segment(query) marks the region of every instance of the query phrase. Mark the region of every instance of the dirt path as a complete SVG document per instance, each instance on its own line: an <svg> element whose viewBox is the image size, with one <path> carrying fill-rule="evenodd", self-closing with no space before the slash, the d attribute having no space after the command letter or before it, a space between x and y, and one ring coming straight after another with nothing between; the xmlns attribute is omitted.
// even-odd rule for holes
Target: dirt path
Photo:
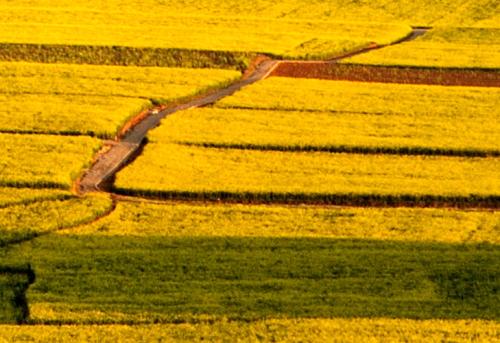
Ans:
<svg viewBox="0 0 500 343"><path fill-rule="evenodd" d="M270 60L263 60L255 69L252 73L243 79L234 83L226 88L212 92L204 96L196 98L186 103L167 108L157 113L152 113L146 117L131 129L120 141L111 143L107 147L106 152L100 154L93 165L82 177L79 181L78 192L83 193L94 191L101 190L103 185L114 176L114 174L135 156L139 152L144 139L148 131L159 125L161 120L172 113L198 107L206 106L234 93L243 87L268 77L276 65L278 61Z"/></svg>

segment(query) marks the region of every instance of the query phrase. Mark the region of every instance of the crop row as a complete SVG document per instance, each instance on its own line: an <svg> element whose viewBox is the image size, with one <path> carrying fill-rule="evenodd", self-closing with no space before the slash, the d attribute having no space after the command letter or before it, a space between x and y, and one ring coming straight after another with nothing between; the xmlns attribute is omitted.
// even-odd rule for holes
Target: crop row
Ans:
<svg viewBox="0 0 500 343"><path fill-rule="evenodd" d="M430 155L471 156L499 156L498 143L500 137L494 112L477 114L473 116L467 113L445 116L430 111L425 114L378 114L284 111L203 108L189 110L171 116L148 136L150 142L175 143L208 147L287 151L317 151L334 152ZM483 124L491 121L491 125Z"/></svg>
<svg viewBox="0 0 500 343"><path fill-rule="evenodd" d="M208 55L196 51L221 51L223 54L207 54L232 60L242 53L262 53L295 58L320 58L335 55L358 46L364 46L374 41L383 44L395 41L407 35L412 29L407 25L396 23L370 23L343 21L328 22L319 20L291 20L266 17L234 17L220 16L216 18L200 15L187 15L183 13L154 12L147 15L139 15L122 11L112 11L100 12L80 10L74 7L65 11L24 7L22 11L17 8L8 9L4 7L0 19L3 23L0 41L7 43L19 43L41 45L46 47L58 45L126 47L114 49L118 52L125 52L132 61L138 59L133 55L149 60L166 57L164 63L172 63L175 58L181 56L191 59ZM111 49L100 48L96 50L97 59L113 60ZM164 49L168 54L155 54L159 50L148 49L137 52L146 47ZM76 57L75 52L69 52L67 56L72 55ZM86 48L79 48L86 52L90 48ZM63 52L72 48L62 48ZM181 50L188 50L176 55Z"/></svg>
<svg viewBox="0 0 500 343"><path fill-rule="evenodd" d="M242 71L248 66L255 55L251 53L218 51L165 48L132 47L118 46L80 45L46 44L0 43L0 61L23 61L43 63L58 63L104 65L131 66L166 67L199 68L234 69Z"/></svg>
<svg viewBox="0 0 500 343"><path fill-rule="evenodd" d="M14 188L0 187L0 209L8 207L14 205L24 204L25 205L39 201L52 200L62 200L66 199L71 196L69 192L56 189L43 189L21 188Z"/></svg>
<svg viewBox="0 0 500 343"><path fill-rule="evenodd" d="M225 195L239 194L244 199L275 198L326 202L340 195L345 195L350 198L367 194L369 199L390 195L404 198L406 194L417 198L428 196L457 197L480 196L498 196L500 191L497 179L499 164L498 158L458 158L430 156L410 156L376 155L287 152L204 148L163 143L151 143L146 146L142 155L125 169L118 173L115 186L121 192L136 194L179 194L187 194L191 197L204 194Z"/></svg>
<svg viewBox="0 0 500 343"><path fill-rule="evenodd" d="M289 237L369 239L399 241L457 243L500 243L500 238L496 233L496 227L500 219L500 213L493 211L457 210L429 208L373 208L306 206L219 204L182 203L176 202L156 204L152 203L119 202L113 212L108 216L89 226L72 229L73 234L88 235L98 232L103 235L144 237L151 236L186 237Z"/></svg>
<svg viewBox="0 0 500 343"><path fill-rule="evenodd" d="M172 18L177 20L201 16L212 19L211 27L229 17L236 18L243 22L249 19L259 18L263 21L262 25L251 28L255 30L265 30L265 20L278 19L277 22L285 22L291 19L314 20L320 23L327 21L342 20L353 22L404 22L419 25L487 26L491 27L498 26L499 15L496 2L488 0L469 0L458 3L452 0L444 0L438 3L431 0L408 1L394 0L385 1L383 8L379 3L367 2L347 2L338 0L326 2L313 2L305 0L287 0L277 3L266 0L251 1L247 0L234 0L222 2L215 0L200 2L177 0L162 2L152 0L123 2L116 0L112 0L105 3L92 3L82 0L76 0L70 4L62 0L34 0L11 4L7 3L2 6L2 21L6 23L28 24L33 23L73 26L83 25L104 27L100 33L105 36L110 29L106 26L121 26L125 31L142 25L148 34L141 39L162 37L168 40L168 33L164 35L151 31L167 26L170 30L169 22ZM191 26L195 29L201 30L206 27ZM48 36L52 32L49 26L46 30ZM131 37L142 37L136 34Z"/></svg>

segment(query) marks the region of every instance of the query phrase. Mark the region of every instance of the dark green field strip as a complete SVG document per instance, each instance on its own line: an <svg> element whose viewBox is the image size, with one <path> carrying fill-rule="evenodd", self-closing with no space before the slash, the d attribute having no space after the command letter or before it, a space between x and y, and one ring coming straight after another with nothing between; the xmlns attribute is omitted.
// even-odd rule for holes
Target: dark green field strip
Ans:
<svg viewBox="0 0 500 343"><path fill-rule="evenodd" d="M21 255L31 260L38 280L29 290L30 307L49 310L50 315L46 318L43 310L33 314L33 321L42 323L171 322L195 321L210 318L225 318L243 320L279 317L358 317L431 318L477 318L498 320L500 316L500 247L489 244L400 243L379 241L291 238L242 238L224 237L174 238L158 236L140 237L91 234L44 236L31 245L23 245L11 252L11 258L16 259Z"/></svg>
<svg viewBox="0 0 500 343"><path fill-rule="evenodd" d="M140 66L174 67L197 68L212 68L244 70L256 55L251 53L201 50L178 49L170 48L145 48L118 46L61 45L55 44L30 44L0 43L0 61L22 61L48 63L62 63L104 65Z"/></svg>
<svg viewBox="0 0 500 343"><path fill-rule="evenodd" d="M271 203L278 204L316 204L346 206L377 207L442 207L465 208L487 208L496 209L500 208L500 196L495 195L487 196L478 195L460 196L418 195L407 194L399 195L365 194L325 194L303 193L241 192L216 192L164 191L160 190L132 189L117 187L113 187L112 192L122 195L135 196L164 200L175 200L219 202L219 201L240 203L263 204Z"/></svg>
<svg viewBox="0 0 500 343"><path fill-rule="evenodd" d="M287 145L257 144L246 144L206 143L176 142L174 143L190 146L195 146L207 148L226 149L254 150L269 151L300 152L320 152L343 153L366 154L413 155L444 156L469 157L500 157L500 150L459 149L434 148L422 147L388 147L351 146L347 145L333 146L301 145L295 145L285 146Z"/></svg>
<svg viewBox="0 0 500 343"><path fill-rule="evenodd" d="M0 265L0 324L13 323L21 323L25 322L29 314L29 311L25 294L30 284L32 284L35 280L35 276L34 272L29 265L22 266L18 265Z"/></svg>

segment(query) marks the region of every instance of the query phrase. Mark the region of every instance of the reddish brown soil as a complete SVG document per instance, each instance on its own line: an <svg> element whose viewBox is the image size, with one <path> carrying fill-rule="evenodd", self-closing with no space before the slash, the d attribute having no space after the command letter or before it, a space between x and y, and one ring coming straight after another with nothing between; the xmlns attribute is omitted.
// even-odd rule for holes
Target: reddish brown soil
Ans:
<svg viewBox="0 0 500 343"><path fill-rule="evenodd" d="M500 72L489 70L443 69L431 68L403 67L377 66L342 64L331 62L315 62L283 61L272 71L271 76L279 76L301 78L309 78L333 80L342 80L366 82L398 83L403 84L416 84L458 86L500 87Z"/></svg>

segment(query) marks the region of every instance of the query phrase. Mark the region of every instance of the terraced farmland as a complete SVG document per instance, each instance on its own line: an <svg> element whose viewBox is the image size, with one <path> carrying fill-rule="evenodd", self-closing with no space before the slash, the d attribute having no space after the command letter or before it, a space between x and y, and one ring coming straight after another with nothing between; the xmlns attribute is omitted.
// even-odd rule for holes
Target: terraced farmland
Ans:
<svg viewBox="0 0 500 343"><path fill-rule="evenodd" d="M72 1L0 1L0 143L3 153L0 162L0 341L303 341L307 342L452 341L499 341L500 241L499 229L500 171L498 28L500 6L493 0L433 1L267 1Z"/></svg>

